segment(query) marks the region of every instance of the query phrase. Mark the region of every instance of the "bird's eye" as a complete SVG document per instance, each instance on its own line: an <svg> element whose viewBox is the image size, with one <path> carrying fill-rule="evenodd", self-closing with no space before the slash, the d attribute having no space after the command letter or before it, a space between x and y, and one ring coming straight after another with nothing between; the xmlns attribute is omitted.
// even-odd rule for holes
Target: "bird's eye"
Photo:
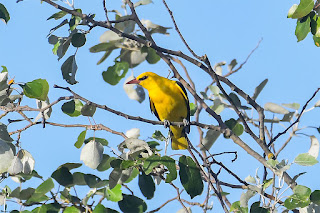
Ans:
<svg viewBox="0 0 320 213"><path fill-rule="evenodd" d="M138 79L139 80L141 81L147 79L148 77L149 76L144 76Z"/></svg>

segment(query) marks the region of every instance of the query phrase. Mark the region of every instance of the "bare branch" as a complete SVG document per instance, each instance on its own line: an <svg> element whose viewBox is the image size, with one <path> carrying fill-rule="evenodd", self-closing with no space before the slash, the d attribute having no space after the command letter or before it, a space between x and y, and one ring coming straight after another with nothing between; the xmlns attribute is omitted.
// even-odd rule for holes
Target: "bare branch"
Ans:
<svg viewBox="0 0 320 213"><path fill-rule="evenodd" d="M268 146L269 146L278 138L282 135L286 133L292 126L299 122L299 121L307 106L310 102L316 95L319 92L320 88L318 88L309 99L305 104L302 109L301 112L295 121L290 125L283 131L279 133L273 138L272 139L269 143Z"/></svg>

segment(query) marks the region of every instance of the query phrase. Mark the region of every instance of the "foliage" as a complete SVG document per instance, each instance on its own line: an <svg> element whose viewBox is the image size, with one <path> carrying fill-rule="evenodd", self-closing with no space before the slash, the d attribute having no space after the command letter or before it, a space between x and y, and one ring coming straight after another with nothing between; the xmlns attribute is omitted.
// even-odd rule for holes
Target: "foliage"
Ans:
<svg viewBox="0 0 320 213"><path fill-rule="evenodd" d="M123 1L124 14L104 6L106 21L97 21L94 14L84 14L85 8L74 8L74 2L43 0L45 6L52 6L59 9L46 20L58 21L48 34L48 42L52 45L52 52L59 60L63 59L61 70L62 78L73 88L54 86L54 88L66 91L72 96L62 96L50 103L49 99L51 86L46 79L37 79L24 83L17 83L8 77L10 71L4 65L0 74L0 103L3 117L8 117L8 124L0 123L0 165L1 181L10 182L9 176L21 185L13 190L8 185L1 188L0 203L5 209L27 209L22 212L119 212L140 212L151 211L147 200L157 199L157 186L162 182L173 189L175 197L168 197L168 201L152 212L159 211L162 207L173 200L177 200L183 209L178 212L189 212L197 206L204 211L216 209L208 202L214 199L218 200L225 212L269 212L295 210L317 211L320 204L320 192L298 184L297 180L304 172L298 173L292 178L287 172L293 164L301 166L312 166L318 163L319 143L315 136L310 136L311 145L308 152L299 154L294 160L279 158L279 153L284 152L287 144L298 134L304 134L299 120L305 112L309 112L320 106L319 101L312 107L305 110L320 89L301 107L298 103L277 104L269 101L262 108L256 100L268 82L266 78L255 89L252 95L247 94L231 82L227 77L240 70L244 63L239 66L236 59L231 60L227 67L227 73L223 73L226 62L220 62L212 66L207 56L198 56L182 38L192 56L160 46L153 40L154 34L168 35L171 28L152 23L150 20L139 19L135 10L153 2L149 0L141 0L134 3L130 0ZM78 69L77 54L86 44L94 28L107 29L100 37L100 42L89 49L91 53L104 53L96 65L102 64L112 53L113 61L102 74L102 80L113 86L117 85L127 77L126 82L135 77L128 76L128 71L144 62L154 66L161 60L167 63L174 74L193 96L195 102L190 104L191 124L198 127L200 138L197 148L193 147L197 141L191 141L188 150L182 154L167 156L166 151L159 148L161 143L170 141L158 129L147 139L139 139L140 130L136 128L129 130L126 134L94 122L96 110L103 110L131 120L162 126L165 122L153 121L123 113L106 105L96 103L73 91L74 85L79 83L76 79ZM80 159L83 163L64 163L51 173L51 177L42 177L34 170L36 161L20 142L21 133L39 124L45 127L49 125L67 128L81 127L82 131L74 135L74 147L81 150ZM225 161L218 162L217 156L231 154L236 155L232 162L237 161L237 151L211 154L211 148L217 140L225 140L236 143L254 159L258 161L264 169L262 179L257 169L254 177L250 175L243 180L231 169L225 165ZM299 5L294 5L289 9L288 18L297 19L295 35L300 42L311 32L316 45L320 46L320 34L319 3L312 0L301 0ZM179 58L205 72L213 79L210 85L198 85L206 87L198 94L191 78L188 84L179 73L175 66L179 65L188 72ZM62 102L61 110L55 109L55 116L62 111L72 122L77 117L87 117L91 125L81 124L66 125L49 121L54 106ZM123 87L128 97L141 103L145 100L145 94L141 86L125 85ZM109 139L96 137L94 131L105 131L123 138L117 149L109 144ZM228 200L229 190L243 190L239 200L232 203ZM4 5L0 3L0 18L6 23L11 20L9 13ZM200 123L200 114L216 121L217 125ZM220 180L222 171L235 178L238 182ZM179 36L183 37L167 4L163 0ZM249 145L243 139L244 135L250 137L260 148ZM33 108L25 103L30 99L37 99L37 108ZM130 188L137 181L142 197ZM119 204L117 210L107 207L112 202ZM35 119L29 117L28 111L39 113ZM191 200L182 200L181 193L188 194ZM203 203L193 202L194 197L203 198ZM286 129L272 136L279 126ZM14 200L24 208L7 203ZM83 164L93 173L84 173ZM16 111L23 119L17 119L13 115ZM282 148L274 147L275 142L282 143ZM175 122L170 125L188 125L181 122ZM75 193L80 187L84 195ZM285 143L281 135L289 136ZM9 123L16 130L8 130ZM34 182L36 178L42 182L38 185ZM98 177L96 171L102 174ZM270 128L265 124L272 124Z"/></svg>

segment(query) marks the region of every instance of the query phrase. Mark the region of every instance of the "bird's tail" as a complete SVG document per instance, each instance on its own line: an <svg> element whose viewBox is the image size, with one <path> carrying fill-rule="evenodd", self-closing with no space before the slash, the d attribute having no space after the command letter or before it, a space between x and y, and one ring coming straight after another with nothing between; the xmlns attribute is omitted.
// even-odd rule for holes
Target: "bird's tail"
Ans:
<svg viewBox="0 0 320 213"><path fill-rule="evenodd" d="M184 127L170 126L171 136L172 144L172 148L173 150L186 149L188 148L188 143L185 132L184 131Z"/></svg>

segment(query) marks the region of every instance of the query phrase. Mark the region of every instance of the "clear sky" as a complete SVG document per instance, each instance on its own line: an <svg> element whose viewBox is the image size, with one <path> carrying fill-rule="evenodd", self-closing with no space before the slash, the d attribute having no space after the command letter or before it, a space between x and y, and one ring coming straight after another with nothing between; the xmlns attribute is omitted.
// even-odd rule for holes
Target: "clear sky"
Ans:
<svg viewBox="0 0 320 213"><path fill-rule="evenodd" d="M186 40L194 51L200 55L207 54L212 64L222 61L230 62L235 57L240 64L244 61L249 53L255 48L259 41L263 39L259 47L240 71L229 78L233 82L251 96L256 86L267 77L269 81L257 100L262 107L266 102L283 103L297 102L303 105L320 85L320 75L318 64L320 54L310 35L303 41L298 43L294 34L296 21L286 18L289 8L298 1L279 0L261 1L213 1L209 0L197 1L168 0L167 1ZM0 65L7 66L10 77L15 77L15 82L27 82L39 78L46 78L50 86L49 97L52 102L61 96L71 95L65 91L52 88L53 84L69 86L62 78L60 67L67 57L76 51L71 47L64 58L59 61L52 51L53 46L49 44L46 37L50 30L61 22L53 20L45 21L49 16L58 11L49 4L26 0L19 3L12 1L2 1L9 11L11 18L8 24L0 23ZM85 46L79 49L76 57L78 68L76 79L79 83L71 87L73 90L90 100L130 114L156 120L149 110L149 104L147 100L141 104L128 98L122 87L124 79L115 87L104 82L100 74L113 64L114 53L100 65L95 65L102 55L89 53L89 48L99 43L99 37L106 30L94 28L88 37ZM32 154L36 161L36 170L46 178L60 165L67 162L80 162L80 150L76 149L73 145L82 129L67 129L48 126L43 130L39 125L21 134L21 146ZM218 158L244 179L248 174L255 176L255 170L260 166L260 173L264 169L251 157L230 141L221 139L212 147L211 152L215 153L238 150L238 160L231 164L231 155ZM96 123L102 123L115 130L124 132L135 127L141 130L141 139L146 139L156 130L161 130L165 136L168 131L162 127L124 119L104 111L98 110L94 118ZM155 3L137 8L138 15L142 18L167 27L174 27L162 1L154 0ZM301 136L294 139L279 159L288 159L290 163L300 153L307 152L310 144L310 138ZM289 172L291 176L304 171L313 171L302 176L299 183L315 189L320 189L316 182L319 175L319 164L310 168L293 165ZM170 29L170 36L158 35L154 37L158 45L175 50L180 50L189 54L175 31ZM75 6L82 9L84 13L96 14L96 20L104 20L105 18L101 0L83 1L75 0ZM168 199L176 196L176 191L166 188L164 183L157 187L154 200L147 201L149 211L156 208ZM132 72L136 75L146 71L151 71L167 77L169 67L161 61L155 65L150 65L145 62L129 71L127 77ZM210 77L195 66L184 62L197 85L197 91L201 92L210 81ZM50 121L65 123L80 123L89 124L87 118L72 118L62 113L59 105L54 107ZM319 126L319 108L306 114L302 119L301 127L312 126ZM105 132L97 132L96 136L106 138L113 147L122 142L122 138ZM177 201L166 206L162 211L174 212L181 208ZM107 1L107 8L120 10L121 1ZM108 174L93 171L83 166L80 171L97 174L102 178L108 178ZM194 126L189 137L198 145L198 132ZM231 202L238 201L242 191L238 190L229 197ZM0 188L7 184L14 188L19 185L9 180L0 183ZM207 117L202 120L206 124L217 124L212 118ZM315 129L308 129L304 132L311 135L319 136ZM222 115L228 118L236 115L227 109ZM137 192L136 196L142 197L135 181L131 186ZM248 137L242 136L250 146L257 147ZM232 181L236 183L234 179L225 174L223 181ZM67 33L65 28L55 33L61 36ZM279 139L279 143L283 143L288 136L284 136ZM23 102L35 106L35 100ZM169 151L169 154L177 153L186 154L185 151L175 152ZM310 106L320 99L318 94ZM212 199L216 207L220 205L217 200ZM275 131L281 131L284 127L278 127ZM9 130L13 131L16 127L10 126ZM110 155L110 149L104 152ZM0 122L7 123L6 118ZM116 204L110 205L116 208ZM271 118L271 114L266 115Z"/></svg>

